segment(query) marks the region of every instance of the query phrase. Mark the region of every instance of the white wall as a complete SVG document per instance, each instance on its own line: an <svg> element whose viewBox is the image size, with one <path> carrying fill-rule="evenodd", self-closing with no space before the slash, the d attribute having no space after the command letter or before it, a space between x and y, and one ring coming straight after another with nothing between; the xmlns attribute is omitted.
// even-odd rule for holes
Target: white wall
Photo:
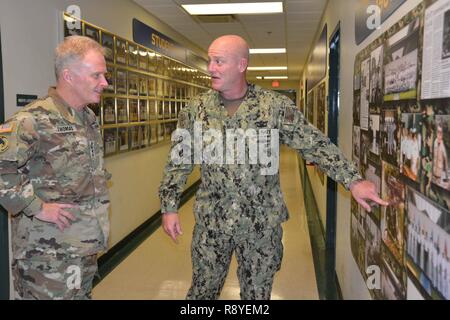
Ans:
<svg viewBox="0 0 450 320"><path fill-rule="evenodd" d="M381 28L373 33L358 46L355 43L355 12L350 8L355 8L358 0L333 0L328 2L320 29L321 30L324 24L328 23L328 39L340 20L341 43L340 86L339 136L339 146L349 160L351 158L352 144L353 84L354 60L357 53L368 45L394 24L403 16L419 4L421 0L408 0L390 17L382 24ZM344 299L371 299L370 295L362 276L352 255L350 244L350 194L340 185L338 196L337 229L337 253L336 270ZM316 198L320 202L324 201L323 194L320 190ZM314 181L319 179L311 176Z"/></svg>
<svg viewBox="0 0 450 320"><path fill-rule="evenodd" d="M5 118L9 117L19 109L15 105L16 93L24 93L45 96L50 85L54 85L53 51L57 44L61 31L59 26L60 14L68 5L77 4L81 9L82 19L132 41L132 19L135 17L200 55L205 56L205 51L190 43L175 31L146 12L130 0L84 0L78 1L56 0L0 0L0 24L2 35L3 68L5 97ZM159 210L158 188L169 149L169 143L158 146L106 158L106 167L112 174L111 201L111 231L110 246L115 244ZM187 186L199 178L198 169L189 180Z"/></svg>

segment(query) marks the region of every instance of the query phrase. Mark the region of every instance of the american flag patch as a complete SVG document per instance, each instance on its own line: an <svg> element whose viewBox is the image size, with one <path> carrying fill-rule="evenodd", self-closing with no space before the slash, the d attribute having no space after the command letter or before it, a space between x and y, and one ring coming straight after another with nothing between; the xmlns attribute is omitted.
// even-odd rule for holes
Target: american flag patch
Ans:
<svg viewBox="0 0 450 320"><path fill-rule="evenodd" d="M5 123L5 124L0 125L0 133L9 133L13 131L14 127L14 125L9 123Z"/></svg>

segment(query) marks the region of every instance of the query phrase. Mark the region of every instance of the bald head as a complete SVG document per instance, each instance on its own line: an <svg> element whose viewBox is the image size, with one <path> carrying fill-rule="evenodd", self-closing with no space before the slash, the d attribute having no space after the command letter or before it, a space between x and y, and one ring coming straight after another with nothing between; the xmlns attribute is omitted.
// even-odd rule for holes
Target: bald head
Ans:
<svg viewBox="0 0 450 320"><path fill-rule="evenodd" d="M241 96L245 93L247 88L246 75L246 70L248 65L249 49L245 40L239 36L233 35L226 35L218 38L212 42L208 50L208 55L209 59L208 70L211 76L211 83L214 90L219 91L222 96L227 99L233 99Z"/></svg>
<svg viewBox="0 0 450 320"><path fill-rule="evenodd" d="M224 51L234 56L239 59L239 58L243 58L249 61L249 47L246 41L242 37L235 35L225 35L218 38L211 43L209 49Z"/></svg>

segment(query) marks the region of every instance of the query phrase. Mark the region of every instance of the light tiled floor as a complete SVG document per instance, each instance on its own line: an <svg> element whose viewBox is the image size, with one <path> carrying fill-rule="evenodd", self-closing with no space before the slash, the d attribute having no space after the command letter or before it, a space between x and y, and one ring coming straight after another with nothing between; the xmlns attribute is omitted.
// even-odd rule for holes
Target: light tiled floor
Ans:
<svg viewBox="0 0 450 320"><path fill-rule="evenodd" d="M191 277L190 245L194 223L193 214L193 198L181 208L180 213L183 234L179 239L179 243L175 244L160 228L156 231L93 289L93 299L159 299L163 300L184 299L190 285ZM275 276L272 294L272 299L318 299L318 295L312 255L300 181L296 156L294 152L286 148L282 148L280 166L282 190L290 213L290 220L283 224L284 236L283 235L284 255L281 269ZM237 265L234 256L230 270L220 298L232 300L239 299L239 283L236 275Z"/></svg>

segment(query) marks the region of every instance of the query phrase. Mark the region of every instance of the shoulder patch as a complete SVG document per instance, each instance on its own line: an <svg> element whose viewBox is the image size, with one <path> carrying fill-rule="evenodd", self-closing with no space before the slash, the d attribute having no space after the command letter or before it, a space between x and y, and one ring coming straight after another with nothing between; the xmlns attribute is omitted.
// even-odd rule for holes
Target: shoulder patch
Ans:
<svg viewBox="0 0 450 320"><path fill-rule="evenodd" d="M8 138L6 136L2 135L0 135L0 153L2 153L6 151L8 149L9 145Z"/></svg>
<svg viewBox="0 0 450 320"><path fill-rule="evenodd" d="M3 133L11 133L14 129L14 123L10 124L12 123L6 123L1 125L0 126L0 134Z"/></svg>

